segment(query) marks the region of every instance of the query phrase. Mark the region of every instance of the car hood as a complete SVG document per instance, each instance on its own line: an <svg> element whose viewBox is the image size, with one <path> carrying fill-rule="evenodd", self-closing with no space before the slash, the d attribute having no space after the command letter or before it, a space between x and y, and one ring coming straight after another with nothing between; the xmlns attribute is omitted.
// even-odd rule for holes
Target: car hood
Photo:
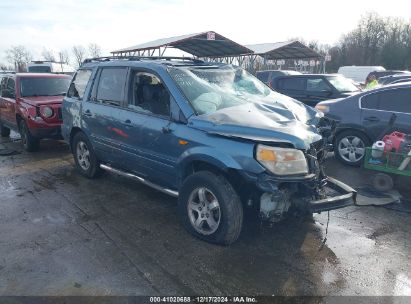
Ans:
<svg viewBox="0 0 411 304"><path fill-rule="evenodd" d="M205 114L197 116L192 116L189 120L189 126L216 135L234 138L239 138L258 142L273 143L287 143L292 145L298 149L308 149L311 143L321 140L321 135L319 134L316 126L320 117L318 113L311 108L307 107L300 103L291 100L287 102L272 103L268 104L260 103L249 103L237 106L222 109L210 114Z"/></svg>
<svg viewBox="0 0 411 304"><path fill-rule="evenodd" d="M32 96L28 97L22 97L21 100L26 103L30 104L34 106L41 105L54 104L59 103L61 104L64 97L65 96Z"/></svg>

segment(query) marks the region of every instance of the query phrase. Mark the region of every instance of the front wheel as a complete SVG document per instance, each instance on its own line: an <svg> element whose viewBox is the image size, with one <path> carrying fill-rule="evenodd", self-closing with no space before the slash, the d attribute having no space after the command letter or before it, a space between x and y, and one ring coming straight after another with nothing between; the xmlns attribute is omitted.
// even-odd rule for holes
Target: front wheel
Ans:
<svg viewBox="0 0 411 304"><path fill-rule="evenodd" d="M184 226L190 233L199 238L206 241L223 245L228 245L237 240L241 232L243 217L243 208L240 199L238 195L230 183L223 176L219 176L207 171L201 171L189 176L184 182L179 195L179 213Z"/></svg>
<svg viewBox="0 0 411 304"><path fill-rule="evenodd" d="M29 152L33 152L37 150L39 146L39 139L35 138L30 132L24 120L20 120L19 124L19 128L20 134L24 149Z"/></svg>
<svg viewBox="0 0 411 304"><path fill-rule="evenodd" d="M85 134L79 131L74 137L72 143L72 149L76 167L77 171L82 175L88 178L93 178L100 174L101 170L100 168L100 164L96 156L92 146L90 142Z"/></svg>

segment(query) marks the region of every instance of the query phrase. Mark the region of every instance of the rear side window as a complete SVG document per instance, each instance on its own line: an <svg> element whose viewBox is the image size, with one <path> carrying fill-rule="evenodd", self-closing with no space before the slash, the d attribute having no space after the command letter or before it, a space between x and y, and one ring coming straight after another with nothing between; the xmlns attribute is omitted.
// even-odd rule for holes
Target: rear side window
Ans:
<svg viewBox="0 0 411 304"><path fill-rule="evenodd" d="M411 113L411 88L403 88L401 89L397 89L384 91L380 92L380 96L379 109L387 111L400 112L407 113Z"/></svg>
<svg viewBox="0 0 411 304"><path fill-rule="evenodd" d="M301 91L305 90L305 79L301 78L282 78L284 79L280 79L278 83L278 87L279 89L288 90L297 90Z"/></svg>
<svg viewBox="0 0 411 304"><path fill-rule="evenodd" d="M124 100L126 79L127 75L127 68L103 68L100 74L99 81L97 88L97 93L96 97L97 101L113 105L119 105Z"/></svg>
<svg viewBox="0 0 411 304"><path fill-rule="evenodd" d="M362 97L361 103L361 107L367 109L378 109L379 103L379 95L376 93L372 93L374 94L365 95L367 96Z"/></svg>
<svg viewBox="0 0 411 304"><path fill-rule="evenodd" d="M83 98L86 87L91 75L92 71L90 70L79 70L74 77L70 85L67 95L67 97L82 99Z"/></svg>

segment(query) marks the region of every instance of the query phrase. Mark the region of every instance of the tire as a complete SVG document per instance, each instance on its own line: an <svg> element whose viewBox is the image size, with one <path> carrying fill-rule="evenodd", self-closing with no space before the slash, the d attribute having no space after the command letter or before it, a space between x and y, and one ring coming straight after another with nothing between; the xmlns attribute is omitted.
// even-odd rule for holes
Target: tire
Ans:
<svg viewBox="0 0 411 304"><path fill-rule="evenodd" d="M79 173L84 176L91 179L97 177L101 172L100 163L97 158L95 154L94 150L90 142L85 134L79 131L74 137L72 141L72 151L74 158L76 168Z"/></svg>
<svg viewBox="0 0 411 304"><path fill-rule="evenodd" d="M28 128L24 120L20 120L19 123L19 131L20 133L23 146L26 151L31 152L37 151L39 146L39 139L33 137Z"/></svg>
<svg viewBox="0 0 411 304"><path fill-rule="evenodd" d="M373 176L372 181L373 188L378 191L383 192L389 191L393 189L394 183L393 179L390 175L383 173L378 173Z"/></svg>
<svg viewBox="0 0 411 304"><path fill-rule="evenodd" d="M365 147L370 146L370 141L367 136L363 133L355 130L348 130L340 133L336 136L334 148L335 155L338 160L347 165L354 166L360 166L363 161L365 154ZM348 153L343 153L346 151Z"/></svg>
<svg viewBox="0 0 411 304"><path fill-rule="evenodd" d="M218 176L208 171L200 171L189 176L184 182L180 190L178 205L179 215L184 226L190 233L199 238L208 242L223 245L229 245L237 240L241 232L243 219L243 207L240 199L233 187L223 176ZM204 218L199 220L203 214Z"/></svg>
<svg viewBox="0 0 411 304"><path fill-rule="evenodd" d="M9 137L10 133L10 129L4 126L0 123L0 133L1 137Z"/></svg>

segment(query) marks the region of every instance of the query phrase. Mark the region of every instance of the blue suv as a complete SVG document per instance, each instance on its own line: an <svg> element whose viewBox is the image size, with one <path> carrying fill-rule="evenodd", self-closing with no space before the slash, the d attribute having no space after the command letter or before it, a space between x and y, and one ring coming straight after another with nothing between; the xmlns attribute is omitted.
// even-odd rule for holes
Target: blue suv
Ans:
<svg viewBox="0 0 411 304"><path fill-rule="evenodd" d="M77 170L86 177L93 178L103 170L113 172L136 180L170 195L178 198L178 210L185 228L197 237L210 242L227 245L235 241L241 233L244 208L255 208L264 220L278 221L288 214L320 212L344 207L355 203L356 192L348 186L325 175L323 171L322 162L330 146L333 128L321 113L290 98L272 91L256 78L240 68L225 64L205 62L195 59L163 57L130 57L126 58L106 57L86 60L75 75L63 103L63 121L62 134L71 147Z"/></svg>

